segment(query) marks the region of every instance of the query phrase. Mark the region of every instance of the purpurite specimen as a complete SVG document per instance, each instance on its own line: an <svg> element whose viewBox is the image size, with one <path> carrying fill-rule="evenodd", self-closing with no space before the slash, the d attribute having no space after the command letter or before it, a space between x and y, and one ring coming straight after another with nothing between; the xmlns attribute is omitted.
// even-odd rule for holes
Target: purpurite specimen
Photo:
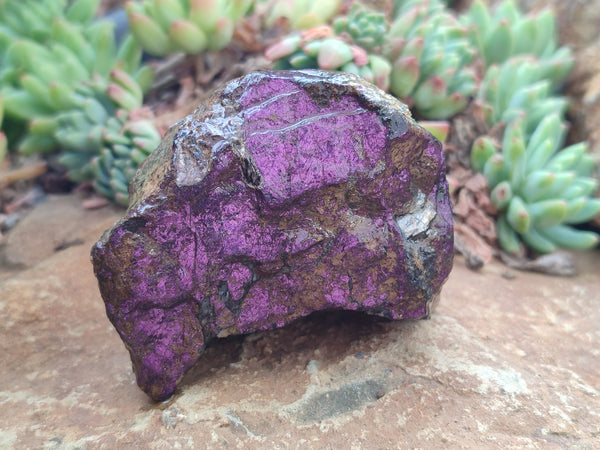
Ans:
<svg viewBox="0 0 600 450"><path fill-rule="evenodd" d="M450 271L453 258L453 228L441 144L412 120L406 106L354 75L316 71L258 72L230 82L187 118L175 125L140 169L131 185L131 204L125 216L107 231L92 250L93 264L108 315L129 350L139 386L155 400L165 399L173 393L180 377L198 360L211 338L275 328L316 311L334 309L356 310L393 319L426 317Z"/></svg>

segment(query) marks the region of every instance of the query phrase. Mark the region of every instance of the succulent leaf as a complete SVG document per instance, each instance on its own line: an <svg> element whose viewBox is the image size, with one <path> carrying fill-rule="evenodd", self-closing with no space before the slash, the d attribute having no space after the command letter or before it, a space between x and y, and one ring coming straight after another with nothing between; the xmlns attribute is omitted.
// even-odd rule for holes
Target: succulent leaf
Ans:
<svg viewBox="0 0 600 450"><path fill-rule="evenodd" d="M536 227L531 227L527 232L522 234L521 236L526 245L535 251L542 254L554 252L557 248L557 245L551 240L547 238L540 233Z"/></svg>
<svg viewBox="0 0 600 450"><path fill-rule="evenodd" d="M501 181L505 179L507 173L503 155L501 154L493 154L487 161L484 166L482 172L488 182L488 186L494 187Z"/></svg>
<svg viewBox="0 0 600 450"><path fill-rule="evenodd" d="M183 50L190 54L199 53L205 49L208 41L207 37L203 31L192 23L183 19L179 19L172 22L169 29L169 38Z"/></svg>
<svg viewBox="0 0 600 450"><path fill-rule="evenodd" d="M567 213L567 202L563 199L559 199L555 198L528 204L527 208L531 216L532 224L536 227L546 227L560 224L563 223Z"/></svg>
<svg viewBox="0 0 600 450"><path fill-rule="evenodd" d="M600 214L600 199L596 198L583 198L583 204L579 209L575 211L567 213L567 218L565 221L566 224L577 224L586 222L591 220L599 214Z"/></svg>
<svg viewBox="0 0 600 450"><path fill-rule="evenodd" d="M484 44L483 53L485 62L489 65L504 61L511 55L513 44L513 36L510 27L509 22L503 20L496 26Z"/></svg>
<svg viewBox="0 0 600 450"><path fill-rule="evenodd" d="M218 50L228 45L232 38L235 25L248 11L254 2L250 0L227 1L223 0L145 0L141 3L129 1L126 5L126 9L132 31L139 44L149 53L156 56L164 56L179 51L189 54L197 54L207 49Z"/></svg>
<svg viewBox="0 0 600 450"><path fill-rule="evenodd" d="M357 3L353 5L348 16L340 17L333 22L333 27L336 34L347 33L352 39L354 43L368 50L381 45L385 42L386 33L388 32L389 26L383 13L376 12L369 9L363 5Z"/></svg>
<svg viewBox="0 0 600 450"><path fill-rule="evenodd" d="M528 231L531 225L531 215L527 208L527 207L523 200L518 196L513 196L508 206L506 214L507 221L516 232L522 234Z"/></svg>
<svg viewBox="0 0 600 450"><path fill-rule="evenodd" d="M1 165L8 151L8 144L6 136L4 132L0 131L0 163Z"/></svg>
<svg viewBox="0 0 600 450"><path fill-rule="evenodd" d="M448 136L450 129L450 123L447 121L419 121L419 125L424 128L428 131L437 139L441 142L445 142Z"/></svg>
<svg viewBox="0 0 600 450"><path fill-rule="evenodd" d="M479 136L474 142L471 149L471 166L475 171L482 172L486 163L497 151L492 139L486 136Z"/></svg>
<svg viewBox="0 0 600 450"><path fill-rule="evenodd" d="M155 22L148 16L142 13L133 11L129 8L128 14L131 31L140 45L149 53L158 56L165 56L172 51L172 46L168 34Z"/></svg>
<svg viewBox="0 0 600 450"><path fill-rule="evenodd" d="M497 220L497 231L499 243L503 250L512 255L517 256L522 256L524 253L524 247L518 235L508 222L505 215L500 215Z"/></svg>
<svg viewBox="0 0 600 450"><path fill-rule="evenodd" d="M317 60L320 68L327 70L332 70L342 66L347 63L353 60L353 54L350 46L340 39L334 38L329 38L323 41L319 49Z"/></svg>
<svg viewBox="0 0 600 450"><path fill-rule="evenodd" d="M469 29L469 37L471 44L478 48L487 67L497 63L502 63L517 55L531 55L538 58L562 61L572 60L567 50L558 48L555 27L555 18L552 12L546 9L538 13L523 14L514 0L506 0L496 5L495 10L491 13L484 1L476 0L471 5L468 11L460 17L461 23ZM552 78L555 83L561 80L571 67L569 62L569 69L561 70L557 67L553 70L557 77Z"/></svg>
<svg viewBox="0 0 600 450"><path fill-rule="evenodd" d="M497 184L491 192L490 197L492 204L500 211L506 209L512 198L512 189L511 185L508 181L504 180Z"/></svg>
<svg viewBox="0 0 600 450"><path fill-rule="evenodd" d="M341 0L282 0L274 3L274 5L266 19L267 26L272 26L277 19L284 18L288 20L292 29L297 30L309 29L315 27L325 24L337 13L341 5Z"/></svg>
<svg viewBox="0 0 600 450"><path fill-rule="evenodd" d="M95 16L101 0L75 0L70 5L65 12L66 19L70 22L75 22L84 25L89 24Z"/></svg>
<svg viewBox="0 0 600 450"><path fill-rule="evenodd" d="M219 0L190 0L190 10L188 18L205 32L210 32L214 29L214 25L220 16L221 14L221 9Z"/></svg>
<svg viewBox="0 0 600 450"><path fill-rule="evenodd" d="M413 91L419 80L420 73L418 60L414 55L398 58L394 63L391 75L390 90L396 96L401 99L408 98Z"/></svg>
<svg viewBox="0 0 600 450"><path fill-rule="evenodd" d="M212 50L218 50L224 48L231 40L233 36L235 24L233 20L228 17L220 17L215 24L214 32L208 42L208 48Z"/></svg>
<svg viewBox="0 0 600 450"><path fill-rule="evenodd" d="M551 227L545 227L539 229L540 234L558 246L570 249L588 249L597 245L599 241L599 237L596 233L588 231L577 230L571 227L564 225L556 225Z"/></svg>
<svg viewBox="0 0 600 450"><path fill-rule="evenodd" d="M104 21L100 21L91 25L87 30L86 35L88 39L95 51L95 55L94 64L92 68L92 73L96 73L106 77L110 70L114 65L114 56L117 49L116 43L114 39L114 33L110 24Z"/></svg>

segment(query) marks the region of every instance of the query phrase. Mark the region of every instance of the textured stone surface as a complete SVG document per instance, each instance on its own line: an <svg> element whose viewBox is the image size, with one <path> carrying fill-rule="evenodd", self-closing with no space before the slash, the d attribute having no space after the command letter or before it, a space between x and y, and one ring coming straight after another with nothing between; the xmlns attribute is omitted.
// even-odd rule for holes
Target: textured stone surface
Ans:
<svg viewBox="0 0 600 450"><path fill-rule="evenodd" d="M89 260L89 249L100 233L120 217L104 208L102 218L76 210L81 200L69 196L60 202L65 227L74 220L81 224L76 236L85 243L50 254L33 267L19 272L7 271L0 261L0 448L99 449L127 448L260 449L325 449L468 448L593 449L598 447L600 408L600 339L598 293L600 282L600 251L579 253L576 261L582 273L574 278L559 278L511 271L513 278L505 278L506 268L493 260L478 273L467 270L459 256L430 321L386 321L360 314L329 312L301 319L281 329L212 341L201 361L183 379L177 394L166 403L153 403L135 384L128 353L107 318ZM32 212L30 220L39 235L52 239L53 233L45 228L44 216ZM8 244L13 252L28 245L28 237L21 233Z"/></svg>
<svg viewBox="0 0 600 450"><path fill-rule="evenodd" d="M197 111L172 128L158 150L149 159L133 181L133 202L124 218L108 231L92 251L94 266L109 317L129 350L139 386L157 401L171 396L179 379L200 357L209 339L275 328L316 311L332 309L356 310L393 319L426 317L452 266L452 224L441 144L414 123L405 105L352 75L309 72L257 72L230 83Z"/></svg>
<svg viewBox="0 0 600 450"><path fill-rule="evenodd" d="M64 196L56 195L49 195L44 202L36 206L30 213L26 213L14 230L6 235L6 246L0 246L0 263L15 270L21 268L31 267L51 255L57 250L71 246L82 244L80 230L88 224L93 224L106 217L106 210L84 210L81 205ZM109 209L122 214L123 209L111 205ZM42 224L44 232L40 232L40 223ZM65 217L70 217L70 221L65 221Z"/></svg>

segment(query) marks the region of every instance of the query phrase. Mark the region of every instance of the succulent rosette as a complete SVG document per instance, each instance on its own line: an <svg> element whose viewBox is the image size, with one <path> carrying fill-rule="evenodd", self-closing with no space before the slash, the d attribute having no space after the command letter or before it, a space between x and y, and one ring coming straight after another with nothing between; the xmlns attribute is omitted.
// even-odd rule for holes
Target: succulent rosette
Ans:
<svg viewBox="0 0 600 450"><path fill-rule="evenodd" d="M556 83L552 80L559 80L565 76L572 64L571 57L563 60L543 60L528 56L519 56L511 58L502 64L493 64L486 72L479 91L478 96L486 108L486 118L490 126L500 122L508 123L518 116L525 116L525 129L530 134L543 118L555 112L562 116L568 108L568 103L565 98L556 95Z"/></svg>
<svg viewBox="0 0 600 450"><path fill-rule="evenodd" d="M527 247L539 253L549 253L560 247L577 249L594 247L600 237L594 232L578 230L572 226L589 221L600 212L600 199L592 198L598 187L598 181L593 178L594 162L584 142L563 147L567 128L564 118L568 105L567 100L555 94L573 66L573 58L569 48L558 46L555 34L555 17L548 9L536 14L523 14L512 0L499 3L492 14L482 1L476 0L460 21L469 29L469 38L477 48L487 68L479 93L489 126L504 124L505 130L500 143L488 136L482 136L475 141L471 150L472 169L483 173L488 183L492 202L498 211L497 228L499 243L504 250L513 255L523 255Z"/></svg>
<svg viewBox="0 0 600 450"><path fill-rule="evenodd" d="M457 19L445 9L442 3L433 0L420 2L410 1L401 3L397 9L395 21L391 25L385 55L392 63L390 89L391 93L408 103L422 117L428 119L447 119L464 109L478 88L478 80L474 70L471 66L476 53L467 36L467 29L459 23Z"/></svg>
<svg viewBox="0 0 600 450"><path fill-rule="evenodd" d="M142 100L142 93L135 81L124 72L115 70L107 82L99 77L93 82L79 87L72 109L62 112L46 122L45 126L52 126L54 130L53 134L61 146L62 152L57 160L67 168L69 177L75 182L93 181L94 188L105 197L127 207L128 199L128 184L138 167L160 142L161 136L151 120L151 114L141 114Z"/></svg>
<svg viewBox="0 0 600 450"><path fill-rule="evenodd" d="M384 90L388 90L391 71L391 66L387 59L373 50L382 45L388 26L383 14L374 12L361 5L356 5L352 9L349 16L340 18L334 22L334 27L322 26L290 34L266 50L265 56L275 62L275 67L279 69L293 69L316 68L327 70L338 70L356 74L373 83ZM359 45L360 41L364 46Z"/></svg>
<svg viewBox="0 0 600 450"><path fill-rule="evenodd" d="M48 152L58 148L50 128L39 125L46 119L51 120L56 114L74 107L77 87L97 77L108 79L112 70L126 73L142 91L148 88L154 75L148 66L140 66L141 50L132 38L128 38L118 47L115 41L112 23L103 20L92 22L98 1L78 0L69 5L69 9L55 11L57 5L53 2L2 2L8 25L0 26L0 56L3 62L0 72L0 90L2 94L5 116L10 120L25 123L24 134L15 145L23 153ZM45 9L56 16L50 21L40 22L46 15L36 16ZM36 34L29 27L33 16L39 23L35 28ZM43 42L28 36L44 37ZM29 11L30 3L40 3ZM19 34L25 29L25 35Z"/></svg>
<svg viewBox="0 0 600 450"><path fill-rule="evenodd" d="M0 56L3 62L0 72L0 87L3 109L14 146L21 154L48 153L57 150L62 151L58 159L67 167L67 175L74 181L93 181L97 190L112 200L126 205L126 184L135 168L160 140L160 135L149 120L134 119L132 114L142 106L144 92L152 83L153 73L149 66L141 66L141 49L132 37L126 38L120 46L116 44L112 23L104 20L93 21L99 2L94 0L40 2L31 0L20 2L0 1ZM103 172L94 169L96 160L106 161L103 167L112 167ZM7 147L3 133L0 137L0 147ZM115 156L111 159L107 155L107 148ZM111 178L106 181L106 172Z"/></svg>
<svg viewBox="0 0 600 450"><path fill-rule="evenodd" d="M389 29L389 24L384 14L372 10L358 3L352 6L348 15L337 18L333 23L334 32L338 35L346 34L351 40L355 44L365 49L370 50L379 47L385 43Z"/></svg>
<svg viewBox="0 0 600 450"><path fill-rule="evenodd" d="M486 135L475 140L471 153L472 168L484 174L490 188L491 201L498 211L497 229L500 246L507 252L516 255L523 255L525 251L523 244L540 253L549 253L560 247L575 249L591 248L598 243L599 237L596 233L574 229L571 225L587 222L600 212L600 200L591 197L598 188L598 181L592 177L594 162L589 154L585 143L577 143L561 149L567 129L557 112L543 118L531 133L526 132L526 117L514 118L507 126L501 144Z"/></svg>
<svg viewBox="0 0 600 450"><path fill-rule="evenodd" d="M482 0L475 0L466 13L461 16L460 21L469 30L468 35L471 42L478 50L486 66L496 63L501 63L514 56L521 55L531 55L544 60L559 62L572 59L571 51L566 47L559 47L556 37L555 15L548 9L535 13L524 14L514 0L506 0L496 5L493 13ZM556 81L563 79L570 69L570 65L562 65L562 71L553 70L557 77Z"/></svg>
<svg viewBox="0 0 600 450"><path fill-rule="evenodd" d="M132 33L146 52L156 56L164 56L179 51L189 54L196 54L206 50L218 50L226 46L231 41L236 23L246 14L253 4L253 0L144 0L143 2L131 1L126 4L126 8Z"/></svg>
<svg viewBox="0 0 600 450"><path fill-rule="evenodd" d="M278 0L274 2L270 11L266 18L266 25L271 26L280 18L288 19L291 29L296 30L310 29L328 23L338 12L342 2L341 0Z"/></svg>

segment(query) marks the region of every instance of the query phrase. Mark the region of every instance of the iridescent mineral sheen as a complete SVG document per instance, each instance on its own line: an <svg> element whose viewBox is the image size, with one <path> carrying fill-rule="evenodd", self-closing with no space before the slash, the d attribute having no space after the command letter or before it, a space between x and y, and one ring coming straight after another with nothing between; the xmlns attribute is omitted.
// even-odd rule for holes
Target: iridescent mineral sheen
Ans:
<svg viewBox="0 0 600 450"><path fill-rule="evenodd" d="M253 73L229 83L187 118L173 126L161 144L140 169L132 183L131 204L124 218L107 231L92 250L93 264L108 315L129 350L139 386L157 401L172 395L180 378L200 357L209 339L275 328L316 311L337 309L356 310L393 319L414 319L426 317L453 265L452 220L440 143L414 123L406 106L353 75L315 71Z"/></svg>

